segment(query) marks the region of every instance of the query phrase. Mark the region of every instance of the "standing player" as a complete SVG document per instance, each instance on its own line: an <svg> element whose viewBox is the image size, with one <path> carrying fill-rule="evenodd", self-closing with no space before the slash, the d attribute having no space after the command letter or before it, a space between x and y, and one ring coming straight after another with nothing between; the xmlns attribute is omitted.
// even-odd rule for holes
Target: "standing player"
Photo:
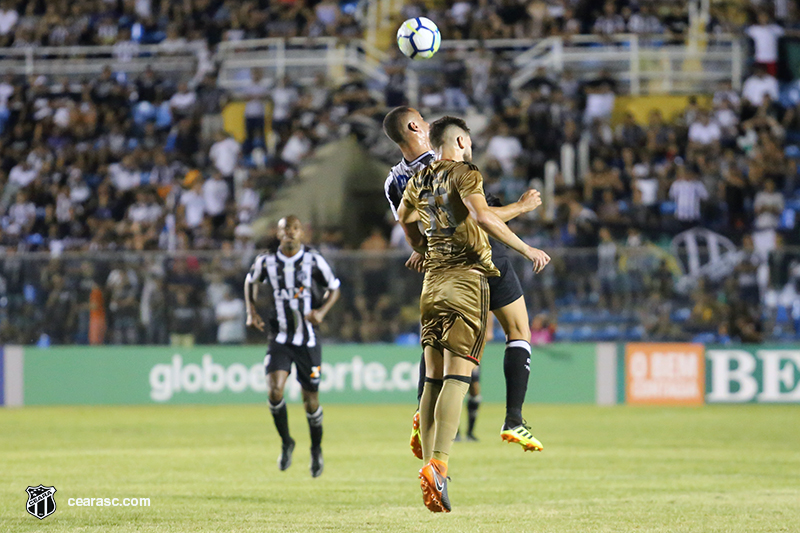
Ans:
<svg viewBox="0 0 800 533"><path fill-rule="evenodd" d="M430 132L430 139L440 158L408 180L398 212L398 218L413 249L424 256L425 276L420 300L421 322L421 341L424 351L426 374L420 405L420 435L424 465L419 474L425 506L433 512L449 512L451 507L447 491L447 473L450 450L458 428L463 400L469 386L471 373L480 361L485 342L490 300L488 278L501 276L492 261L492 252L487 234L518 252L532 262L537 273L551 260L547 254L526 244L509 229L487 204L483 188L483 179L476 166L471 164L471 141L466 123L456 117L445 117L433 123Z"/></svg>
<svg viewBox="0 0 800 533"><path fill-rule="evenodd" d="M489 277L490 299L490 308L502 326L506 336L506 345L504 359L504 372L506 384L506 414L500 437L505 441L518 443L526 450L542 450L542 445L530 432L522 417L522 407L526 394L530 370L530 332L527 311L520 282L507 256L507 248L502 245L492 246L492 258L500 273L500 277ZM384 130L388 137L398 145L405 157L390 172L385 184L385 191L395 218L408 180L435 160L429 137L430 126L414 108L398 107L388 113L383 124ZM492 212L505 222L534 209L542 203L538 191L529 190L515 203L502 207L495 197L487 196L487 202L491 207ZM421 459L419 431L419 411L414 416L410 445L415 456ZM475 385L471 390L468 408L470 426L473 427L480 402ZM414 252L406 264L409 268L422 272L423 258L421 254ZM425 372L425 360L423 356L420 366L420 380L418 386L418 401L421 397Z"/></svg>
<svg viewBox="0 0 800 533"><path fill-rule="evenodd" d="M315 250L302 245L303 227L297 216L289 215L278 222L279 247L277 251L264 253L257 257L245 282L245 297L247 313L247 325L264 332L265 323L255 308L257 282L268 284L272 290L274 313L270 320L271 339L265 360L270 409L278 432L282 440L282 450L278 462L280 470L286 470L291 464L295 441L290 437L286 405L283 396L284 387L293 363L302 392L311 438L311 454L310 469L312 477L320 476L324 468L321 448L323 411L319 403L318 388L320 380L321 350L315 330L340 296L340 282L322 256Z"/></svg>

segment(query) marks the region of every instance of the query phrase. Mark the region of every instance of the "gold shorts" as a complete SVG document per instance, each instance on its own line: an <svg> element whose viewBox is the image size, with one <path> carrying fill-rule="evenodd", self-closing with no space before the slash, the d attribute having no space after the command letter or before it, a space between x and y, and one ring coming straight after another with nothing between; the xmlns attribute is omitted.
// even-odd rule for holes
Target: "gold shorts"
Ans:
<svg viewBox="0 0 800 533"><path fill-rule="evenodd" d="M489 314L489 288L486 276L474 271L440 272L426 273L420 299L421 321L421 346L430 346L440 351L447 350L455 354L479 363L481 358L486 339L487 322Z"/></svg>

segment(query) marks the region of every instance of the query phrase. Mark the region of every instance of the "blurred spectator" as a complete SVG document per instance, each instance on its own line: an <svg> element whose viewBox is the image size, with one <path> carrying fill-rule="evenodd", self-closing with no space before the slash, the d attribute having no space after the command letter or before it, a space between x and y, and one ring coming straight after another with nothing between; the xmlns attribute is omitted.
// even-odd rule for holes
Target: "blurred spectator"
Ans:
<svg viewBox="0 0 800 533"><path fill-rule="evenodd" d="M169 101L169 104L172 111L173 115L180 119L191 114L197 100L197 94L192 90L190 90L187 83L180 83L178 89L172 96Z"/></svg>
<svg viewBox="0 0 800 533"><path fill-rule="evenodd" d="M218 326L216 338L217 342L221 344L238 344L243 343L246 337L245 326L245 310L244 301L240 298L234 297L230 287L226 287L222 301L215 305L215 316Z"/></svg>
<svg viewBox="0 0 800 533"><path fill-rule="evenodd" d="M272 130L277 135L279 144L283 144L287 141L291 126L291 118L294 107L297 103L299 96L297 88L285 77L279 79L276 85L271 92L271 99L273 104L272 115Z"/></svg>
<svg viewBox="0 0 800 533"><path fill-rule="evenodd" d="M748 234L743 238L742 251L744 256L741 262L736 266L735 270L738 287L738 297L744 302L751 306L757 307L760 301L758 278L759 267L764 263L763 256L755 252L753 240Z"/></svg>
<svg viewBox="0 0 800 533"><path fill-rule="evenodd" d="M689 126L688 135L689 143L687 150L694 152L717 153L719 149L719 143L722 137L722 132L720 126L715 122L711 121L710 117L707 111L700 111L697 115L697 120Z"/></svg>
<svg viewBox="0 0 800 533"><path fill-rule="evenodd" d="M594 33L605 35L610 35L618 33L624 33L626 27L626 23L622 16L617 13L617 9L613 1L607 1L604 5L602 15L598 16L593 26Z"/></svg>
<svg viewBox="0 0 800 533"><path fill-rule="evenodd" d="M468 71L464 62L457 54L456 49L447 49L446 56L442 68L445 84L445 109L452 110L462 114L470 104L465 92L465 86L469 80L469 76Z"/></svg>
<svg viewBox="0 0 800 533"><path fill-rule="evenodd" d="M775 184L772 179L766 179L763 184L763 189L756 194L753 208L755 213L753 240L756 249L764 258L770 250L775 249L776 233L784 207L784 199L782 194L776 190Z"/></svg>
<svg viewBox="0 0 800 533"><path fill-rule="evenodd" d="M170 304L169 308L170 344L175 347L179 347L190 348L194 346L198 313L194 306L190 305L186 291L177 291L175 294L175 301Z"/></svg>
<svg viewBox="0 0 800 533"><path fill-rule="evenodd" d="M627 24L627 30L632 33L648 35L659 34L663 32L663 27L657 16L653 13L650 2L642 2L639 6L639 11L632 14Z"/></svg>
<svg viewBox="0 0 800 533"><path fill-rule="evenodd" d="M19 15L15 7L15 3L11 0L3 0L0 4L0 44L7 46L8 44L6 39L12 32L19 19Z"/></svg>
<svg viewBox="0 0 800 533"><path fill-rule="evenodd" d="M38 170L31 165L28 159L27 159L12 167L8 175L9 181L14 184L19 188L24 188L31 184L35 180L38 175Z"/></svg>
<svg viewBox="0 0 800 533"><path fill-rule="evenodd" d="M209 156L219 173L226 179L232 179L241 151L241 146L233 137L225 132L221 131L215 134L215 138L216 142L212 145L209 151Z"/></svg>
<svg viewBox="0 0 800 533"><path fill-rule="evenodd" d="M752 108L759 108L767 95L772 101L777 100L779 89L777 80L769 74L764 65L756 65L754 73L749 77L745 81L742 88L742 96L746 103Z"/></svg>
<svg viewBox="0 0 800 533"><path fill-rule="evenodd" d="M708 199L708 192L702 182L699 181L695 173L689 171L684 165L679 165L676 169L676 179L671 186L669 190L669 196L675 203L675 218L682 223L685 230L695 225L701 220L701 206L702 202Z"/></svg>
<svg viewBox="0 0 800 533"><path fill-rule="evenodd" d="M199 177L199 171L191 171L198 175L189 181L188 174L187 179L191 184L189 190L183 192L180 196L180 205L179 212L183 211L183 223L189 228L196 228L200 226L206 213L206 208L203 179Z"/></svg>
<svg viewBox="0 0 800 533"><path fill-rule="evenodd" d="M104 344L105 340L107 323L106 318L105 303L102 290L96 282L93 282L89 298L89 317L88 340L89 344L94 345Z"/></svg>
<svg viewBox="0 0 800 533"><path fill-rule="evenodd" d="M311 150L312 144L304 130L297 128L292 134L286 142L281 153L281 159L286 162L296 167L300 162Z"/></svg>
<svg viewBox="0 0 800 533"><path fill-rule="evenodd" d="M750 26L745 29L746 34L753 39L754 45L754 54L756 64L763 67L770 76L777 76L778 44L778 40L784 33L783 28L771 21L768 12L761 10L757 14L758 23Z"/></svg>
<svg viewBox="0 0 800 533"><path fill-rule="evenodd" d="M584 124L590 124L598 119L603 121L609 119L613 110L616 97L612 85L603 80L599 81L601 82L586 87L586 105L584 115Z"/></svg>
<svg viewBox="0 0 800 533"><path fill-rule="evenodd" d="M247 147L246 151L249 153L255 145L263 145L265 121L265 104L269 91L266 81L263 78L260 69L252 69L250 84L241 91L241 96L247 99L245 110L245 121L247 136Z"/></svg>
<svg viewBox="0 0 800 533"><path fill-rule="evenodd" d="M487 152L492 157L499 162L505 174L512 175L518 158L522 155L522 145L518 138L510 134L510 129L505 123L501 123L497 130L497 132L490 140L487 147Z"/></svg>
<svg viewBox="0 0 800 533"><path fill-rule="evenodd" d="M214 172L212 178L204 182L202 186L202 192L204 207L204 212L211 217L211 222L216 230L220 229L224 223L226 216L227 202L230 195L229 187L219 172Z"/></svg>
<svg viewBox="0 0 800 533"><path fill-rule="evenodd" d="M531 322L531 345L537 346L553 343L553 330L548 323L546 314L539 314L534 316L533 320Z"/></svg>

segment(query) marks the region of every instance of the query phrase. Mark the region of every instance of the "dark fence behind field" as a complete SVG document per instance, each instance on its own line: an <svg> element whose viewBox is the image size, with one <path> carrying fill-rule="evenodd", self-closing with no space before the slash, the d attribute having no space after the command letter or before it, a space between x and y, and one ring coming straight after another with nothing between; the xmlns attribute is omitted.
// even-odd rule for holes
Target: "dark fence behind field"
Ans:
<svg viewBox="0 0 800 533"><path fill-rule="evenodd" d="M611 244L592 249L560 249L549 251L553 262L540 274L534 275L521 257L511 258L521 281L536 337L543 342L551 340L696 340L706 342L785 340L796 337L800 320L800 249L777 250L766 259L744 252L701 275L690 275L687 258L654 246L624 247ZM180 318L175 315L180 302L196 311L189 333L197 343L217 343L217 326L214 310L227 288L241 299L243 281L256 252L219 251L179 253L109 253L48 255L7 253L0 257L0 344L167 344ZM415 342L418 329L418 299L423 277L403 267L408 253L399 251L376 253L322 250L342 283L342 298L321 328L322 335L332 342ZM264 342L264 335L250 330L246 342ZM700 250L699 261L707 267L710 254ZM270 312L265 297L260 300L262 315ZM495 323L496 336L503 333Z"/></svg>

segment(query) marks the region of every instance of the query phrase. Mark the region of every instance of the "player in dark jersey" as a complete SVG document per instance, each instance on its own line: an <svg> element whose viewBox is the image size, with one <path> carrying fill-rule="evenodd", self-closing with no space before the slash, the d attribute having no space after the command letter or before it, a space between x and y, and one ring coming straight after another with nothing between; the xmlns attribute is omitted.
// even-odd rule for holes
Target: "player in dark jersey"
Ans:
<svg viewBox="0 0 800 533"><path fill-rule="evenodd" d="M504 359L504 372L506 383L506 414L500 437L505 441L518 443L527 451L542 450L542 445L531 433L522 416L522 407L526 394L530 369L530 332L527 311L520 282L511 265L505 246L491 240L493 262L501 273L500 277L489 278L490 298L490 309L499 321L506 335L506 345ZM395 217L408 180L436 159L428 137L429 125L415 108L398 107L388 113L383 124L385 134L402 149L403 159L392 168L385 183L385 192ZM541 198L536 190L528 190L517 202L504 206L494 197L487 196L487 202L498 217L506 222L541 205ZM412 426L411 447L415 456L422 458L419 436L419 413L416 412ZM422 272L423 257L415 251L406 263L407 267ZM479 395L472 395L468 403L468 413L473 420L479 404ZM424 382L424 357L420 364L420 380L418 386L418 400L421 395ZM476 392L474 385L470 392Z"/></svg>
<svg viewBox="0 0 800 533"><path fill-rule="evenodd" d="M282 440L282 450L278 461L280 470L285 470L290 466L295 443L289 432L287 411L283 391L293 363L301 387L311 438L311 475L316 478L324 471L321 447L323 413L318 396L321 366L321 350L315 329L338 299L340 283L323 257L317 251L302 245L303 228L297 216L287 216L278 222L279 247L276 251L264 253L257 257L245 281L245 297L247 312L247 325L265 331L265 323L255 308L257 283L268 284L272 292L273 313L269 320L271 339L265 359L265 368L269 393L269 406L278 432Z"/></svg>

